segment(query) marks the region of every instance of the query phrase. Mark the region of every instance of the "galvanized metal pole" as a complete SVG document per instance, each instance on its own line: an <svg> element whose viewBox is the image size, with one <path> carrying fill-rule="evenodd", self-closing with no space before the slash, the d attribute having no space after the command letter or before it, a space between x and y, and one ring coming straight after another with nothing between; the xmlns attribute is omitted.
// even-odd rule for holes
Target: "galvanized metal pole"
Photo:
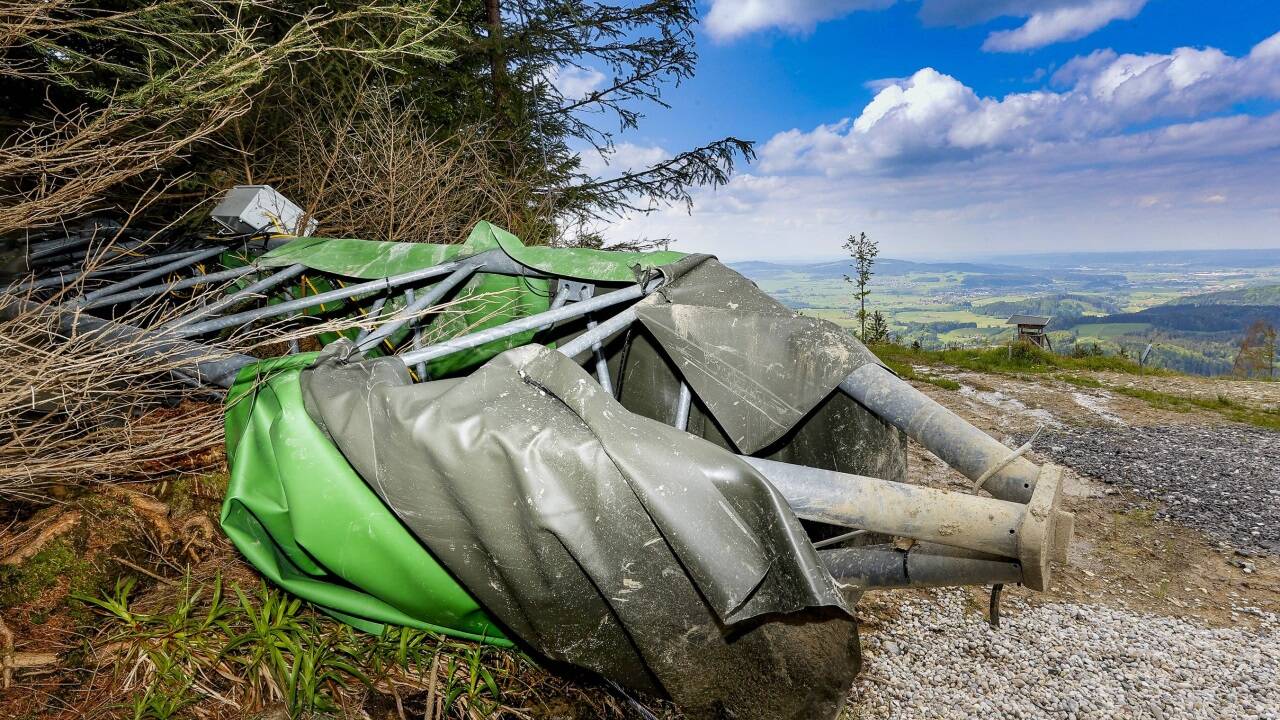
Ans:
<svg viewBox="0 0 1280 720"><path fill-rule="evenodd" d="M690 386L682 379L679 386L679 391L676 408L676 413L673 426L682 431L687 430L692 401L692 395Z"/></svg>
<svg viewBox="0 0 1280 720"><path fill-rule="evenodd" d="M348 286L282 303L175 328L171 332L178 337L188 337L217 331L271 317L287 314L326 303L362 295L375 293L451 273L459 267L460 263L452 262L389 277Z"/></svg>
<svg viewBox="0 0 1280 720"><path fill-rule="evenodd" d="M976 482L1006 461L1015 451L1005 446L897 377L880 365L869 363L857 369L839 384L840 389L883 420L902 430L949 465ZM1040 467L1018 456L985 479L982 487L998 498L1023 503L1028 502L1032 496Z"/></svg>
<svg viewBox="0 0 1280 720"><path fill-rule="evenodd" d="M156 295L197 286L232 280L260 271L256 266L247 266L204 275L198 275L168 284L150 286L114 295L105 296L89 302L82 306L87 309L135 301Z"/></svg>
<svg viewBox="0 0 1280 720"><path fill-rule="evenodd" d="M379 297L370 309L366 316L376 321L385 305L387 297ZM357 333L356 341L357 345L371 333L373 328L371 327L363 328Z"/></svg>
<svg viewBox="0 0 1280 720"><path fill-rule="evenodd" d="M86 294L71 303L75 305L84 305L99 298L119 293L170 273L190 266L196 263L222 253L227 249L222 246L215 246L191 254L184 258L179 259L152 270L148 271Z"/></svg>
<svg viewBox="0 0 1280 720"><path fill-rule="evenodd" d="M642 297L647 291L639 285L634 285L602 295L523 318L434 345L401 356L406 365L432 360L530 330L536 330L559 321L577 318L598 310ZM605 328L615 319L611 319L566 344L565 348L575 346L585 338ZM588 340L577 352L587 351L596 340ZM563 347L562 352L569 354Z"/></svg>
<svg viewBox="0 0 1280 720"><path fill-rule="evenodd" d="M87 234L87 233L75 238L65 238L61 240L54 241L37 249L33 247L28 256L28 260L36 260L51 256L61 254L67 250L86 244L92 240L94 234Z"/></svg>
<svg viewBox="0 0 1280 720"><path fill-rule="evenodd" d="M1022 504L989 498L745 456L738 457L756 468L785 498L799 518L959 547L1009 558L1019 558L1019 533L1028 507Z"/></svg>
<svg viewBox="0 0 1280 720"><path fill-rule="evenodd" d="M558 351L572 358L585 352L593 347L606 341L615 334L625 329L637 320L636 308L632 306L558 347ZM611 295L598 297L610 297Z"/></svg>
<svg viewBox="0 0 1280 720"><path fill-rule="evenodd" d="M615 395L614 389L612 383L607 360L603 352L603 343L597 342L592 345L592 350L595 357L595 362L597 379L602 388L606 392L611 396ZM598 326L598 323L593 319L586 324L588 332Z"/></svg>
<svg viewBox="0 0 1280 720"><path fill-rule="evenodd" d="M421 348L421 322L416 317L413 321L412 329L411 350L417 350ZM413 368L418 380L422 381L426 379L426 363L417 363ZM415 294L413 288L410 287L405 290L406 307L414 305Z"/></svg>
<svg viewBox="0 0 1280 720"><path fill-rule="evenodd" d="M163 354L170 365L184 363L186 372L194 372L200 381L225 388L232 384L238 371L247 365L257 361L254 357L238 354L188 341L164 338L160 333L149 331L130 325L102 319L89 314L30 301L11 295L12 301L0 303L0 316L11 317L20 312L54 313L61 331L67 335L78 334L84 336L96 333L104 341L116 342L127 347L129 352L145 356Z"/></svg>
<svg viewBox="0 0 1280 720"><path fill-rule="evenodd" d="M568 296L568 292L565 287L561 287L554 296L549 306L548 310L554 310L560 308L566 303Z"/></svg>
<svg viewBox="0 0 1280 720"><path fill-rule="evenodd" d="M406 306L398 314L399 318L384 324L361 340L357 338L357 347L362 353L377 346L384 339L390 337L401 329L407 322L420 320L419 314L437 303L451 290L464 282L474 273L483 269L483 265L467 265L459 268L429 289L421 297L414 300L410 290L406 291Z"/></svg>
<svg viewBox="0 0 1280 720"><path fill-rule="evenodd" d="M16 285L13 291L20 292L68 283L81 278L97 277L151 267L196 254L199 251L185 251L154 256L130 263L97 269L92 271L75 271L37 279Z"/></svg>
<svg viewBox="0 0 1280 720"><path fill-rule="evenodd" d="M306 267L301 264L295 264L279 271L219 300L187 314L171 320L160 327L161 330L180 326L202 317L216 314L225 309L232 307L249 298L271 289L300 275L305 271Z"/></svg>
<svg viewBox="0 0 1280 720"><path fill-rule="evenodd" d="M930 551L940 546L921 543L904 550L888 546L869 546L819 551L819 556L828 570L838 581L864 589L919 587L939 587L1022 582L1023 576L1020 564L1010 560L986 556L968 557L934 553Z"/></svg>

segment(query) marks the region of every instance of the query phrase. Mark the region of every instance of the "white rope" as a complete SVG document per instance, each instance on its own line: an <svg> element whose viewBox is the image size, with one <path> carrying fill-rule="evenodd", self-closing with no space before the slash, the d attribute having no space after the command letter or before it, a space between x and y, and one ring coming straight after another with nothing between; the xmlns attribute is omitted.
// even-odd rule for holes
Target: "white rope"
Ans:
<svg viewBox="0 0 1280 720"><path fill-rule="evenodd" d="M973 489L975 493L982 489L987 480L1005 468L1014 461L1031 449L1032 445L1044 429L1044 425L1041 425L1025 443L999 462L994 465L981 475L975 482Z"/></svg>

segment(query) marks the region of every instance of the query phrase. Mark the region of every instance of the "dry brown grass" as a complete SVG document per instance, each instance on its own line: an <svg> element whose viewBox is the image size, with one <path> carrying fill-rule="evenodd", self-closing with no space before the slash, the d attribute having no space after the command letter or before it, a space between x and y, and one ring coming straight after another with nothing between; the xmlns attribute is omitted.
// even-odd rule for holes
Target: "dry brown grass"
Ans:
<svg viewBox="0 0 1280 720"><path fill-rule="evenodd" d="M233 124L261 101L265 92L295 69L328 56L341 56L373 69L399 59L442 61L452 56L438 44L457 29L429 3L386 3L374 0L335 12L320 5L299 15L268 2L246 3L241 0L158 0L117 9L87 0L8 0L0 6L0 77L45 90L48 96L2 114L12 125L0 131L0 235L66 222L95 209L155 194L157 187L169 188L189 177L178 160L224 144ZM121 60L120 45L145 61ZM369 32L364 26L380 28L381 34Z"/></svg>
<svg viewBox="0 0 1280 720"><path fill-rule="evenodd" d="M98 481L152 479L174 472L205 472L222 464L223 410L220 393L190 382L190 370L195 363L222 360L236 354L267 357L287 351L290 341L314 346L317 334L373 328L401 317L391 306L376 316L354 311L332 318L298 317L276 318L247 326L200 344L177 342L158 330L169 321L196 308L201 298L217 296L230 286L205 288L135 304L114 318L128 333L88 328L84 322L71 332L64 303L86 291L83 278L49 298L39 299L10 292L0 294L0 361L7 371L0 375L0 499L45 499L51 486ZM505 292L468 297L469 306L481 305L490 314L502 313L516 296ZM131 257L113 255L111 242L103 244L87 264L89 268L103 267L99 257L116 257L111 262L127 262ZM438 314L445 320L462 310L456 300L423 310L420 315ZM442 321L435 326L452 334L469 332L470 325ZM423 342L444 339L428 331Z"/></svg>
<svg viewBox="0 0 1280 720"><path fill-rule="evenodd" d="M500 165L501 143L481 133L465 132L443 139L434 135L414 107L400 105L389 90L372 88L362 92L354 105L345 108L318 101L312 104L316 112L300 116L281 139L263 176L302 205L310 217L317 218L325 236L408 242L461 243L476 223L486 219L536 242L540 232L533 227L545 213L519 171L513 173Z"/></svg>

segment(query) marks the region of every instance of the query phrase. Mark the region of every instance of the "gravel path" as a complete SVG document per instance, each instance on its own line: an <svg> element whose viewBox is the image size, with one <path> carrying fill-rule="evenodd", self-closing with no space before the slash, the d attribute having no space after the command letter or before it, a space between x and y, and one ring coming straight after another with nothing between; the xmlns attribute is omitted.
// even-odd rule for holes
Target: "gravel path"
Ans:
<svg viewBox="0 0 1280 720"><path fill-rule="evenodd" d="M1207 426L1091 427L1048 430L1036 441L1036 451L1080 473L1133 490L1144 497L1165 504L1161 516L1204 531L1241 549L1280 552L1280 433L1241 425L1226 424Z"/></svg>
<svg viewBox="0 0 1280 720"><path fill-rule="evenodd" d="M1005 603L1000 630L990 628L984 617L966 608L966 595L953 590L935 592L936 602L912 597L899 606L900 615L877 633L864 635L864 669L851 700L850 717L900 720L932 718L1066 718L1072 720L1123 718L1164 720L1214 718L1237 720L1280 720L1280 616L1255 611L1261 626L1211 629L1174 618L1146 615L1108 607L1056 604L1031 607L1013 600Z"/></svg>

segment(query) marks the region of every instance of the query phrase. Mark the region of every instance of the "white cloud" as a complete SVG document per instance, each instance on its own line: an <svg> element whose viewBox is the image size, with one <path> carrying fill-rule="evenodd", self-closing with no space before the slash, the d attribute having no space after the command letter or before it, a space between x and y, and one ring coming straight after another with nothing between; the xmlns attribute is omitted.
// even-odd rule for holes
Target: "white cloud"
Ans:
<svg viewBox="0 0 1280 720"><path fill-rule="evenodd" d="M599 88L607 78L605 74L593 68L584 68L573 66L549 67L544 73L545 80L556 88L565 99L576 100L584 97L589 93Z"/></svg>
<svg viewBox="0 0 1280 720"><path fill-rule="evenodd" d="M830 174L875 171L905 172L946 162L966 161L995 152L1036 153L1040 145L1108 136L1145 122L1189 119L1224 110L1247 99L1280 99L1280 33L1260 43L1245 57L1233 58L1216 49L1180 48L1168 54L1120 55L1104 50L1068 62L1053 78L1062 91L1041 90L1007 95L1002 98L982 97L953 77L927 67L880 90L857 118L820 126L808 132L793 130L777 134L761 147L759 168L767 172L809 171Z"/></svg>
<svg viewBox="0 0 1280 720"><path fill-rule="evenodd" d="M990 33L983 46L985 50L1007 52L1033 49L1061 41L1079 39L1116 20L1135 18L1149 0L923 0L919 15L925 24L935 26L967 26L985 23L1000 17L1026 18L1026 22L1017 28ZM881 10L893 6L898 0L712 0L705 22L708 32L717 40L727 40L764 30L775 28L797 32L810 32L818 23L846 16L858 11Z"/></svg>
<svg viewBox="0 0 1280 720"><path fill-rule="evenodd" d="M590 147L580 153L582 170L588 174L599 177L610 177L620 175L632 170L639 170L647 168L670 157L671 153L658 146L646 146L625 142L614 144L611 150L603 154Z"/></svg>
<svg viewBox="0 0 1280 720"><path fill-rule="evenodd" d="M1028 50L1063 41L1079 39L1116 20L1134 18L1143 8L1148 0L1089 0L1080 4L1053 8L1046 10L1033 12L1023 25L1015 29L990 33L983 45L984 51L1011 52Z"/></svg>
<svg viewBox="0 0 1280 720"><path fill-rule="evenodd" d="M1166 54L1124 55L1106 51L1075 59L1058 71L1048 89L984 98L958 79L928 68L884 86L857 116L803 130L779 132L761 146L758 163L720 190L697 192L692 215L678 208L630 218L608 229L610 238L673 237L681 250L714 252L727 259L832 257L839 254L838 243L851 231L864 229L881 239L886 256L1078 249L1274 246L1280 213L1276 168L1280 166L1280 112L1259 116L1231 112L1238 103L1255 98L1280 100L1280 37L1278 33L1237 58L1212 48L1182 48Z"/></svg>
<svg viewBox="0 0 1280 720"><path fill-rule="evenodd" d="M605 235L616 240L649 237L675 237L674 250L714 253L725 259L829 259L840 255L839 242L852 231L865 230L880 241L886 257L928 257L1064 250L1172 249L1186 247L1275 247L1275 228L1280 225L1280 200L1275 193L1275 169L1280 163L1280 113L1264 118L1241 116L1182 124L1148 132L1058 143L1023 155L1002 154L934 168L928 173L889 175L865 173L831 177L819 174L743 174L721 190L698 192L691 215L675 207L611 225Z"/></svg>
<svg viewBox="0 0 1280 720"><path fill-rule="evenodd" d="M894 4L897 0L713 0L705 19L707 29L715 39L727 40L769 28L779 28L799 32L811 31L818 22L838 18L860 10L876 10L886 8Z"/></svg>

